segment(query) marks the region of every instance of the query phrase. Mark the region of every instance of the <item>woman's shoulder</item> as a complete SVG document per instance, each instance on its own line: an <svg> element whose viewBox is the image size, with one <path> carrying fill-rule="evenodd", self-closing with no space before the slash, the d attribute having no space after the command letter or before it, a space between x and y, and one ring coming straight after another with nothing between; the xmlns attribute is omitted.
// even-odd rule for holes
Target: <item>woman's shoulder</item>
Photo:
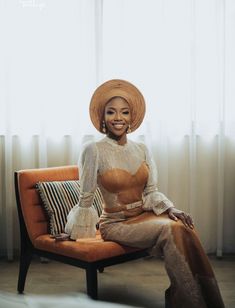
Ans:
<svg viewBox="0 0 235 308"><path fill-rule="evenodd" d="M147 148L148 147L144 144L146 143L133 141L132 140L130 141L133 145L134 146L135 146L139 148L143 151L146 152Z"/></svg>
<svg viewBox="0 0 235 308"><path fill-rule="evenodd" d="M92 150L96 148L96 142L94 141L88 141L84 143L82 147L82 150L85 151Z"/></svg>
<svg viewBox="0 0 235 308"><path fill-rule="evenodd" d="M136 146L137 145L139 149L145 157L145 159L148 159L146 160L150 159L151 156L152 158L152 152L150 148L143 142L136 142Z"/></svg>
<svg viewBox="0 0 235 308"><path fill-rule="evenodd" d="M97 147L96 142L92 141L87 141L89 142L84 143L81 150L81 156L96 156L97 154Z"/></svg>

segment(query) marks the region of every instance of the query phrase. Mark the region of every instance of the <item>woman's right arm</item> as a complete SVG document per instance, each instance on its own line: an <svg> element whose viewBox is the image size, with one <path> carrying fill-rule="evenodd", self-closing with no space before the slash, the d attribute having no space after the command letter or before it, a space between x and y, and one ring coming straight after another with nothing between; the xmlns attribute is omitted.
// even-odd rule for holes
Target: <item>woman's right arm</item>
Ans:
<svg viewBox="0 0 235 308"><path fill-rule="evenodd" d="M147 183L144 189L144 204L143 208L146 210L151 210L157 215L159 215L174 207L173 203L162 193L158 191L157 182L157 168L156 166L153 158L146 146L143 144L141 144L145 154L145 159L147 164L149 168L149 175Z"/></svg>
<svg viewBox="0 0 235 308"><path fill-rule="evenodd" d="M74 206L72 210L68 213L67 222L65 228L65 232L70 235L70 239L74 239L90 237L95 237L96 229L96 225L99 219L98 215L96 211L92 206L97 185L98 159L98 151L95 143L89 143L83 150L80 156L79 163L80 194L80 199L78 204Z"/></svg>

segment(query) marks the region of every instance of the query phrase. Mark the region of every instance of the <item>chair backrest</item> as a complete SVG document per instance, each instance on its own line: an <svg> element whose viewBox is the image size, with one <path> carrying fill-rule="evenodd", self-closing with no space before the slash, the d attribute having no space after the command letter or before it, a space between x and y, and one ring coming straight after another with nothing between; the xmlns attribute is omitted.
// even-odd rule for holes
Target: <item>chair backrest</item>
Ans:
<svg viewBox="0 0 235 308"><path fill-rule="evenodd" d="M48 219L43 209L39 195L36 189L36 183L40 182L49 181L77 180L79 177L78 171L78 167L76 166L69 166L35 169L21 170L16 172L15 174L16 194L18 207L18 211L22 213L22 221L20 221L20 224L24 223L30 240L33 243L35 239L40 235L48 233Z"/></svg>

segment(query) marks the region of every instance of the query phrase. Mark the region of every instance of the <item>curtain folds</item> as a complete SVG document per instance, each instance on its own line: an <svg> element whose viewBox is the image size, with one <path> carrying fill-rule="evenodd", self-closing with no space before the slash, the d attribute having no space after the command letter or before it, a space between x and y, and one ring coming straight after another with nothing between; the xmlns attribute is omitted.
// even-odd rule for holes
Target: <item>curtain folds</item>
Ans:
<svg viewBox="0 0 235 308"><path fill-rule="evenodd" d="M216 253L219 257L224 253L235 252L235 225L233 221L235 214L235 107L234 103L235 95L235 45L234 24L235 4L233 0L148 0L100 0L12 1L0 0L0 38L2 43L0 53L0 255L12 260L19 250L19 230L14 193L13 172L20 169L76 164L82 144L89 140L98 140L101 136L92 126L89 119L89 100L96 86L109 79L119 78L131 81L141 90L146 100L147 110L144 124L128 138L145 142L152 152L158 166L159 190L166 194L178 207L192 214L203 244L208 253Z"/></svg>

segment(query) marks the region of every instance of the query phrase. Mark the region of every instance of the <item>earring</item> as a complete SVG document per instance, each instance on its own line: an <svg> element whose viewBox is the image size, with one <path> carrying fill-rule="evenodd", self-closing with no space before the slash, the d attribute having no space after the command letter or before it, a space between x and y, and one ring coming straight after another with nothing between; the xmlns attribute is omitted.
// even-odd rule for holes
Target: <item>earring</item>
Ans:
<svg viewBox="0 0 235 308"><path fill-rule="evenodd" d="M129 124L127 131L128 134L131 133L131 125Z"/></svg>
<svg viewBox="0 0 235 308"><path fill-rule="evenodd" d="M102 132L105 133L106 133L106 128L104 120L102 123Z"/></svg>

